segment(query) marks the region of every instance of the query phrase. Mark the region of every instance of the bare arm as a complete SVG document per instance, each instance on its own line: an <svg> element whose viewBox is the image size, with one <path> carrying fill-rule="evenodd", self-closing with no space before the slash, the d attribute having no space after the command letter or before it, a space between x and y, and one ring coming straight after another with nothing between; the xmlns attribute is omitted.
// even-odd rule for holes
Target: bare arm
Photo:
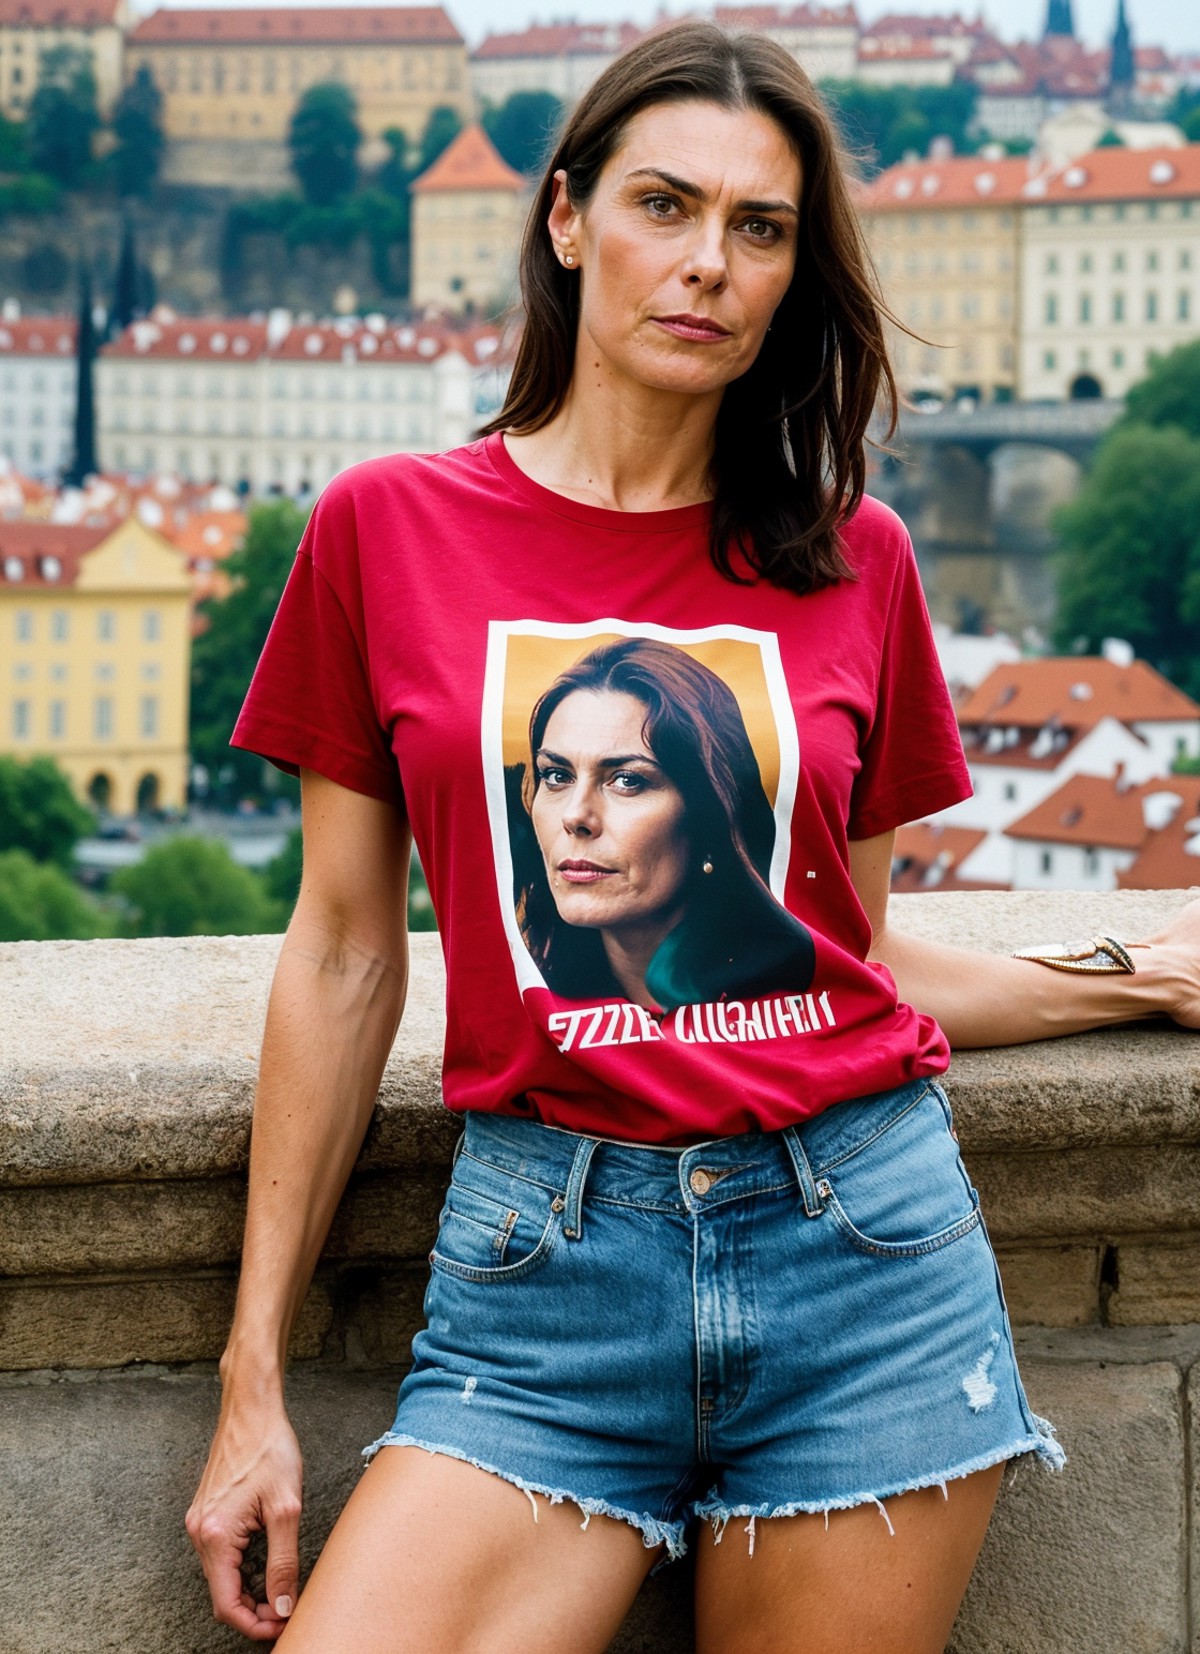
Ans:
<svg viewBox="0 0 1200 1654"><path fill-rule="evenodd" d="M300 896L280 954L269 999L251 1141L249 1194L241 1275L234 1321L221 1367L222 1411L206 1469L186 1523L204 1565L217 1618L258 1641L278 1637L298 1591L297 1545L301 1471L299 1451L284 1411L283 1382L288 1338L372 1113L377 1090L403 1007L407 976L406 878L410 839L408 825L396 810L307 771L302 776L304 867ZM250 1534L265 1527L268 1535L267 1604L256 1604L243 1590L238 1567Z"/></svg>
<svg viewBox="0 0 1200 1654"><path fill-rule="evenodd" d="M1136 973L1092 976L1057 971L1039 963L957 947L907 935L888 923L887 906L894 833L850 843L850 875L873 928L869 958L885 965L896 980L899 998L937 1019L953 1049L1014 1044L1164 1015L1190 1027L1200 1027L1200 900L1187 904L1170 924L1134 954ZM1048 940L1041 937L1013 937L1013 947Z"/></svg>

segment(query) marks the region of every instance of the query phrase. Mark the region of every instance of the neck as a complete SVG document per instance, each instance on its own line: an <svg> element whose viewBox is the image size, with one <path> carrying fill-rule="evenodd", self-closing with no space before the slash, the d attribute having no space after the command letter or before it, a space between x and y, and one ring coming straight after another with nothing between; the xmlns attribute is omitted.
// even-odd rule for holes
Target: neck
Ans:
<svg viewBox="0 0 1200 1654"><path fill-rule="evenodd" d="M623 926L619 929L602 929L601 938L608 964L617 983L628 999L646 1008L655 1008L655 1002L646 989L645 976L651 960L661 943L683 916L680 908L666 920L639 926Z"/></svg>
<svg viewBox="0 0 1200 1654"><path fill-rule="evenodd" d="M693 504L712 498L708 475L722 390L693 394L657 389L628 379L602 360L582 328L578 339L572 381L562 408L547 425L527 435L506 435L505 444L516 463L539 484L583 503L624 511L651 511Z"/></svg>

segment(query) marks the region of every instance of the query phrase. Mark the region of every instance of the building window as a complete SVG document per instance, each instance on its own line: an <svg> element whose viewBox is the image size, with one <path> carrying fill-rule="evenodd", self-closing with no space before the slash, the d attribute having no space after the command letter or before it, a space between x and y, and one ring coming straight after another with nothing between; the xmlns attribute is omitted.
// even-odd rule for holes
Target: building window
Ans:
<svg viewBox="0 0 1200 1654"><path fill-rule="evenodd" d="M1010 780L1005 782L1003 786L1003 797L1006 802L1012 802L1016 800L1017 796L1017 786L1015 782Z"/></svg>
<svg viewBox="0 0 1200 1654"><path fill-rule="evenodd" d="M1090 293L1081 293L1079 297L1079 322L1083 325L1091 324L1092 316L1092 301Z"/></svg>
<svg viewBox="0 0 1200 1654"><path fill-rule="evenodd" d="M1147 252L1145 264L1146 270L1150 272L1156 272L1159 268L1159 256L1157 250L1151 250Z"/></svg>
<svg viewBox="0 0 1200 1654"><path fill-rule="evenodd" d="M1114 349L1111 353L1111 364L1114 369L1123 369L1125 359L1123 350L1119 349Z"/></svg>
<svg viewBox="0 0 1200 1654"><path fill-rule="evenodd" d="M140 733L143 738L154 738L158 736L159 730L159 701L156 695L143 695L140 699L140 718L139 723Z"/></svg>
<svg viewBox="0 0 1200 1654"><path fill-rule="evenodd" d="M1183 289L1178 292L1177 299L1177 320L1187 322L1190 318L1190 294L1188 290Z"/></svg>
<svg viewBox="0 0 1200 1654"><path fill-rule="evenodd" d="M1158 320L1158 296L1156 292L1152 291L1146 293L1145 304L1145 318L1147 322L1154 322Z"/></svg>
<svg viewBox="0 0 1200 1654"><path fill-rule="evenodd" d="M1081 255L1079 263L1079 269L1081 273L1091 273L1093 268L1092 253L1085 253Z"/></svg>
<svg viewBox="0 0 1200 1654"><path fill-rule="evenodd" d="M15 617L15 634L17 642L30 642L33 638L33 612L26 610L18 610Z"/></svg>
<svg viewBox="0 0 1200 1654"><path fill-rule="evenodd" d="M25 698L12 702L12 726L13 738L18 740L29 739L32 733L31 702Z"/></svg>
<svg viewBox="0 0 1200 1654"><path fill-rule="evenodd" d="M1044 351L1043 358L1043 366L1045 371L1055 371L1057 364L1056 354L1053 350Z"/></svg>
<svg viewBox="0 0 1200 1654"><path fill-rule="evenodd" d="M1057 324L1058 319L1058 299L1056 294L1047 294L1045 301L1045 322L1049 325Z"/></svg>
<svg viewBox="0 0 1200 1654"><path fill-rule="evenodd" d="M113 734L113 700L111 696L96 696L93 705L93 731L95 739L111 739Z"/></svg>
<svg viewBox="0 0 1200 1654"><path fill-rule="evenodd" d="M1119 251L1113 254L1112 264L1112 268L1114 272L1120 273L1125 271L1126 267L1125 255L1123 251Z"/></svg>
<svg viewBox="0 0 1200 1654"><path fill-rule="evenodd" d="M1053 869L1053 853L1048 850L1043 850L1040 854L1040 871L1044 874L1050 874Z"/></svg>
<svg viewBox="0 0 1200 1654"><path fill-rule="evenodd" d="M144 642L158 642L161 638L161 612L153 608L142 611L142 636Z"/></svg>
<svg viewBox="0 0 1200 1654"><path fill-rule="evenodd" d="M51 616L50 628L52 641L61 642L67 641L69 634L69 612L64 610L53 610Z"/></svg>
<svg viewBox="0 0 1200 1654"><path fill-rule="evenodd" d="M105 642L111 642L115 640L116 632L116 616L113 610L104 609L98 612L96 633L98 641Z"/></svg>
<svg viewBox="0 0 1200 1654"><path fill-rule="evenodd" d="M48 734L51 739L64 739L66 734L66 702L60 699L54 699L49 704L49 723Z"/></svg>
<svg viewBox="0 0 1200 1654"><path fill-rule="evenodd" d="M1125 322L1125 296L1123 292L1115 292L1112 297L1112 319L1114 323Z"/></svg>
<svg viewBox="0 0 1200 1654"><path fill-rule="evenodd" d="M1178 268L1181 270L1190 270L1192 266L1190 249L1184 248L1179 251L1178 260Z"/></svg>

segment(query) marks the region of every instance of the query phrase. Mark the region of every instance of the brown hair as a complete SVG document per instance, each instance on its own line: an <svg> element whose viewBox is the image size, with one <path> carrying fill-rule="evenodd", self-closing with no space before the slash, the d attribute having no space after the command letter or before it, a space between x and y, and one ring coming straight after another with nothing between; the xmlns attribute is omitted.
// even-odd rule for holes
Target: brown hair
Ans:
<svg viewBox="0 0 1200 1654"><path fill-rule="evenodd" d="M630 119L646 106L701 99L728 109L752 109L774 120L790 138L802 165L801 212L794 277L773 318L771 340L747 372L724 388L709 476L714 498L709 552L720 573L738 581L731 557L736 549L757 575L800 593L852 574L840 547L838 526L855 511L865 488L864 438L882 388L893 428L898 398L882 332L885 311L849 193L847 161L830 115L807 75L783 47L758 33L730 34L709 22L687 21L652 33L618 58L595 81L566 122L527 221L521 255L521 288L527 318L504 408L483 430L539 430L561 409L571 381L578 325L578 274L559 265L547 229L555 170L565 169L571 205L585 208Z"/></svg>

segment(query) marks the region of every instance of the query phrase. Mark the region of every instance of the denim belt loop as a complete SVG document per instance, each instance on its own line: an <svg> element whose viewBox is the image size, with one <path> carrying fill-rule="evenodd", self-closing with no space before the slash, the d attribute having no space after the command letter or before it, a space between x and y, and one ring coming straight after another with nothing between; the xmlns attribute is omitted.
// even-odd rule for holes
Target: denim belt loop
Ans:
<svg viewBox="0 0 1200 1654"><path fill-rule="evenodd" d="M783 1129L782 1135L794 1167L804 1203L805 1215L810 1218L823 1216L825 1208L817 1189L816 1182L797 1127L788 1127Z"/></svg>
<svg viewBox="0 0 1200 1654"><path fill-rule="evenodd" d="M598 1139L582 1137L575 1152L565 1194L564 1237L575 1241L582 1237L582 1211L585 1184L592 1160L599 1143Z"/></svg>

